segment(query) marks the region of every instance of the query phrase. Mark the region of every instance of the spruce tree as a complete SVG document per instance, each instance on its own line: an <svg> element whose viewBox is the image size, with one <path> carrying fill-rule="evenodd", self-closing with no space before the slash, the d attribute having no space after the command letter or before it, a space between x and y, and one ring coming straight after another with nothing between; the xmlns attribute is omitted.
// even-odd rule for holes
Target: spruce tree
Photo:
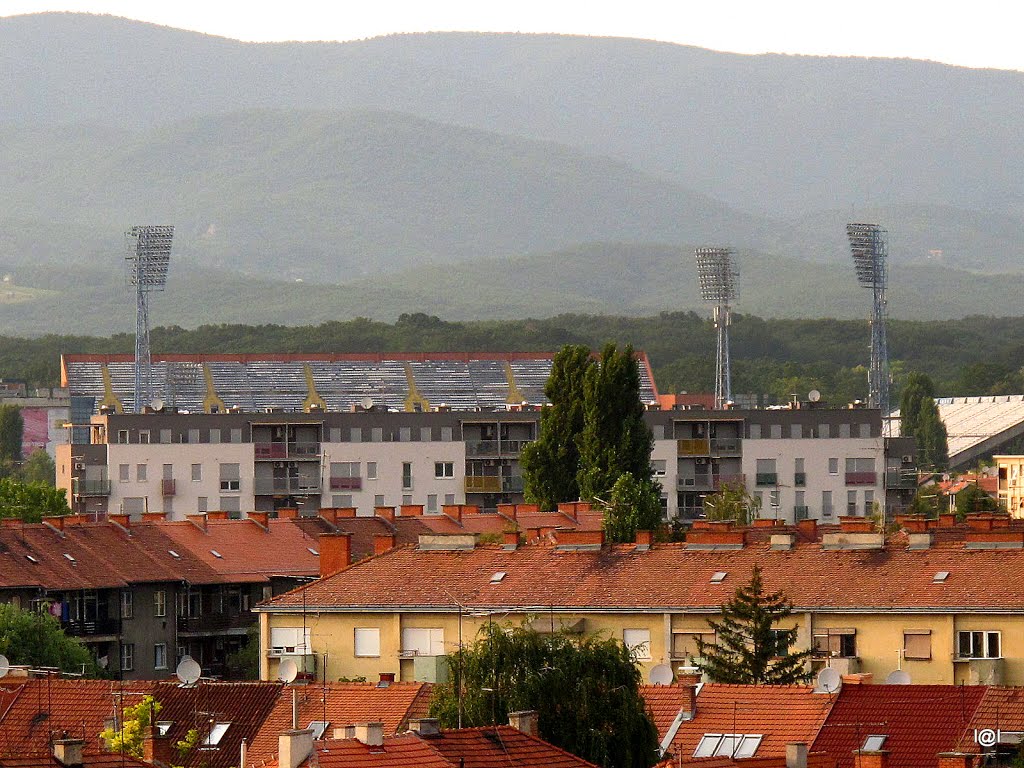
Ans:
<svg viewBox="0 0 1024 768"><path fill-rule="evenodd" d="M776 626L792 616L792 603L780 592L765 594L763 586L760 567L755 565L750 582L737 588L733 599L721 606L721 620L708 622L717 635L715 644L698 640L699 668L715 682L738 684L791 684L805 682L811 677L806 664L811 654L810 650L790 651L797 638L797 628L780 629Z"/></svg>
<svg viewBox="0 0 1024 768"><path fill-rule="evenodd" d="M581 345L565 345L554 357L551 372L545 386L545 394L550 404L542 409L537 440L523 448L520 458L520 465L524 482L524 494L527 502L539 504L542 510L554 510L559 502L572 501L580 498L577 476L580 460L578 441L584 426L584 381L588 371L595 366L590 349Z"/></svg>

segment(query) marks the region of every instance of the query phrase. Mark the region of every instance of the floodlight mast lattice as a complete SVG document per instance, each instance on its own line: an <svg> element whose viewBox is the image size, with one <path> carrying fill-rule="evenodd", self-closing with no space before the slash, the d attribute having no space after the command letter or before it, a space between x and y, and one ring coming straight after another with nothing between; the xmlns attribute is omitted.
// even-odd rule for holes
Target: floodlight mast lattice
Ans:
<svg viewBox="0 0 1024 768"><path fill-rule="evenodd" d="M739 273L733 264L733 252L730 248L712 247L695 248L699 286L702 299L709 302L714 302L713 319L718 338L717 343L715 393L715 407L720 409L732 400L731 387L731 365L729 347L729 327L731 323L730 304L737 299L739 291Z"/></svg>
<svg viewBox="0 0 1024 768"><path fill-rule="evenodd" d="M868 407L881 409L884 419L889 413L889 366L886 331L887 303L886 299L888 243L886 230L875 224L861 223L849 223L847 227L847 233L859 285L873 289L871 332L870 361L868 376Z"/></svg>
<svg viewBox="0 0 1024 768"><path fill-rule="evenodd" d="M128 283L136 288L136 324L134 410L139 413L152 401L152 367L150 349L149 306L149 293L164 290L168 273L174 228L171 224L150 226L134 226L125 233L127 251Z"/></svg>

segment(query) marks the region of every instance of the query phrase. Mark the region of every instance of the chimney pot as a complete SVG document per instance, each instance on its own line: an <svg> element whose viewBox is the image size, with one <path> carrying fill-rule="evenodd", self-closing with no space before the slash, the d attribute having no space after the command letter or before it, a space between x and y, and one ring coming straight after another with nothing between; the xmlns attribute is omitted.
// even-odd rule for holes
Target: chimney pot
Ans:
<svg viewBox="0 0 1024 768"><path fill-rule="evenodd" d="M534 737L538 737L538 714L536 710L524 710L509 713L509 725L518 730Z"/></svg>
<svg viewBox="0 0 1024 768"><path fill-rule="evenodd" d="M279 768L298 768L313 752L313 731L309 729L294 729L285 731L279 735L278 756Z"/></svg>
<svg viewBox="0 0 1024 768"><path fill-rule="evenodd" d="M368 746L383 746L383 722L369 722L371 723L357 724L355 727L355 739ZM297 766L292 766L289 768L297 768Z"/></svg>

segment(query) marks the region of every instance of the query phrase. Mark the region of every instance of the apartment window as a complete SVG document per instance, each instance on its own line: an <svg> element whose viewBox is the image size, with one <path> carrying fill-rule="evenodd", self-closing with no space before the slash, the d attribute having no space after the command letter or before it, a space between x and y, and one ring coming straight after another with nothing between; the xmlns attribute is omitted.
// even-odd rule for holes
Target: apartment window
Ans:
<svg viewBox="0 0 1024 768"><path fill-rule="evenodd" d="M830 517L833 511L832 498L832 491L822 491L822 517Z"/></svg>
<svg viewBox="0 0 1024 768"><path fill-rule="evenodd" d="M341 494L339 495L332 495L332 506L336 508L347 508L353 506L353 494Z"/></svg>
<svg viewBox="0 0 1024 768"><path fill-rule="evenodd" d="M650 629L623 629L623 643L629 651L633 654L635 659L640 660L649 660L652 658L650 644Z"/></svg>
<svg viewBox="0 0 1024 768"><path fill-rule="evenodd" d="M209 432L209 442L212 444L219 444L221 441L221 430L218 428L211 428Z"/></svg>
<svg viewBox="0 0 1024 768"><path fill-rule="evenodd" d="M904 658L911 660L931 660L931 630L925 629L916 629L914 630L904 630Z"/></svg>
<svg viewBox="0 0 1024 768"><path fill-rule="evenodd" d="M139 444L150 444L150 430L139 430Z"/></svg>
<svg viewBox="0 0 1024 768"><path fill-rule="evenodd" d="M403 490L409 490L413 488L412 473L412 462L402 462L402 486Z"/></svg>
<svg viewBox="0 0 1024 768"><path fill-rule="evenodd" d="M239 496L221 496L219 499L219 511L227 512L233 517L241 513L240 503L241 505L241 500Z"/></svg>
<svg viewBox="0 0 1024 768"><path fill-rule="evenodd" d="M413 502L413 498L411 494L406 495L402 495L401 505L411 505Z"/></svg>
<svg viewBox="0 0 1024 768"><path fill-rule="evenodd" d="M200 441L200 433L198 429L188 429L188 442L191 444L198 444Z"/></svg>
<svg viewBox="0 0 1024 768"><path fill-rule="evenodd" d="M836 456L835 458L828 458L828 471L830 475L838 475L839 471L839 460Z"/></svg>
<svg viewBox="0 0 1024 768"><path fill-rule="evenodd" d="M790 424L790 437L793 439L800 439L803 437L802 428L802 424Z"/></svg>
<svg viewBox="0 0 1024 768"><path fill-rule="evenodd" d="M383 442L383 429L380 427L372 427L371 430L371 442Z"/></svg>
<svg viewBox="0 0 1024 768"><path fill-rule="evenodd" d="M651 460L650 465L651 463L652 472L655 477L662 477L666 476L667 470L667 464L666 460Z"/></svg>
<svg viewBox="0 0 1024 768"><path fill-rule="evenodd" d="M707 645L715 644L715 634L711 632L672 632L672 658L679 660L691 660L700 657L699 644L701 640Z"/></svg>
<svg viewBox="0 0 1024 768"><path fill-rule="evenodd" d="M431 442L433 439L433 431L431 427L421 427L419 433L419 440L422 442Z"/></svg>
<svg viewBox="0 0 1024 768"><path fill-rule="evenodd" d="M454 462L435 462L435 478L454 478Z"/></svg>
<svg viewBox="0 0 1024 768"><path fill-rule="evenodd" d="M866 423L859 424L859 438L871 438L871 428L870 424Z"/></svg>
<svg viewBox="0 0 1024 768"><path fill-rule="evenodd" d="M771 629L770 633L775 650L774 655L779 658L790 653L790 634L788 630L778 629Z"/></svg>
<svg viewBox="0 0 1024 768"><path fill-rule="evenodd" d="M202 465L198 463L191 464L191 481L198 482L202 480Z"/></svg>
<svg viewBox="0 0 1024 768"><path fill-rule="evenodd" d="M774 424L770 426L770 435L771 439L782 439L782 424Z"/></svg>
<svg viewBox="0 0 1024 768"><path fill-rule="evenodd" d="M871 490L864 490L864 512L865 516L869 516L874 513L874 492Z"/></svg>
<svg viewBox="0 0 1024 768"><path fill-rule="evenodd" d="M997 631L959 631L957 637L957 656L962 659L981 658L1001 658L1001 633Z"/></svg>
<svg viewBox="0 0 1024 768"><path fill-rule="evenodd" d="M121 671L132 671L134 668L134 643L123 643L120 649Z"/></svg>
<svg viewBox="0 0 1024 768"><path fill-rule="evenodd" d="M330 462L330 474L332 478L361 478L361 462Z"/></svg>
<svg viewBox="0 0 1024 768"><path fill-rule="evenodd" d="M368 481L369 480L377 480L377 462L367 462L366 471Z"/></svg>
<svg viewBox="0 0 1024 768"><path fill-rule="evenodd" d="M750 424L749 429L749 439L761 439L761 424Z"/></svg>
<svg viewBox="0 0 1024 768"><path fill-rule="evenodd" d="M159 435L159 440L161 444L170 444L172 441L172 434L170 429L161 429Z"/></svg>
<svg viewBox="0 0 1024 768"><path fill-rule="evenodd" d="M119 430L117 442L121 444L125 444L129 443L129 430Z"/></svg>
<svg viewBox="0 0 1024 768"><path fill-rule="evenodd" d="M166 617L166 590L158 590L154 592L154 615L157 617Z"/></svg>
<svg viewBox="0 0 1024 768"><path fill-rule="evenodd" d="M380 632L378 628L360 628L358 627L354 629L354 655L357 657L380 657Z"/></svg>
<svg viewBox="0 0 1024 768"><path fill-rule="evenodd" d="M437 512L437 503L438 499L437 494L427 494L427 503L426 508L428 512Z"/></svg>
<svg viewBox="0 0 1024 768"><path fill-rule="evenodd" d="M805 463L804 458L795 458L794 463L794 486L801 487L806 485L806 480Z"/></svg>
<svg viewBox="0 0 1024 768"><path fill-rule="evenodd" d="M220 489L223 492L239 491L240 487L240 471L238 463L223 463L219 465Z"/></svg>
<svg viewBox="0 0 1024 768"><path fill-rule="evenodd" d="M385 506L385 496L382 494L374 496L374 507L381 507Z"/></svg>
<svg viewBox="0 0 1024 768"><path fill-rule="evenodd" d="M845 463L845 469L846 473L873 473L875 470L875 460L872 458L846 458Z"/></svg>
<svg viewBox="0 0 1024 768"><path fill-rule="evenodd" d="M776 459L759 459L756 459L756 485L762 486L769 485L776 485L778 481Z"/></svg>
<svg viewBox="0 0 1024 768"><path fill-rule="evenodd" d="M444 505L450 505L455 504L455 494L444 494Z"/></svg>
<svg viewBox="0 0 1024 768"><path fill-rule="evenodd" d="M358 427L350 428L350 442L358 443L362 441L362 428Z"/></svg>
<svg viewBox="0 0 1024 768"><path fill-rule="evenodd" d="M410 427L400 427L399 432L399 442L410 442L412 438L412 431Z"/></svg>
<svg viewBox="0 0 1024 768"><path fill-rule="evenodd" d="M242 432L241 428L235 428L231 429L230 436L230 441L233 443L242 443Z"/></svg>
<svg viewBox="0 0 1024 768"><path fill-rule="evenodd" d="M118 476L120 482L128 482L130 479L130 464L120 464L118 468Z"/></svg>
<svg viewBox="0 0 1024 768"><path fill-rule="evenodd" d="M830 438L830 425L826 423L824 424L819 424L818 435L819 438Z"/></svg>
<svg viewBox="0 0 1024 768"><path fill-rule="evenodd" d="M813 647L815 655L835 657L856 657L856 634L854 629L830 629L820 632L815 632Z"/></svg>
<svg viewBox="0 0 1024 768"><path fill-rule="evenodd" d="M133 617L133 593L129 590L123 590L121 593L120 607L121 605L121 619L129 619Z"/></svg>
<svg viewBox="0 0 1024 768"><path fill-rule="evenodd" d="M336 443L342 442L342 434L341 429L336 427L329 428L329 442Z"/></svg>
<svg viewBox="0 0 1024 768"><path fill-rule="evenodd" d="M406 656L439 656L445 653L443 634L443 628L405 628L402 632L402 654Z"/></svg>
<svg viewBox="0 0 1024 768"><path fill-rule="evenodd" d="M857 490L849 490L847 493L847 515L857 515Z"/></svg>
<svg viewBox="0 0 1024 768"><path fill-rule="evenodd" d="M309 648L311 628L271 627L270 648L271 655L287 655L307 652Z"/></svg>
<svg viewBox="0 0 1024 768"><path fill-rule="evenodd" d="M167 647L165 643L159 643L154 645L154 669L158 670L167 669Z"/></svg>
<svg viewBox="0 0 1024 768"><path fill-rule="evenodd" d="M441 437L441 441L451 442L453 439L453 428L449 426L441 427L440 433Z"/></svg>
<svg viewBox="0 0 1024 768"><path fill-rule="evenodd" d="M794 506L799 510L803 511L804 514L806 514L806 508L805 491L800 490L794 492Z"/></svg>
<svg viewBox="0 0 1024 768"><path fill-rule="evenodd" d="M136 464L136 478L137 482L145 482L147 479L147 464Z"/></svg>
<svg viewBox="0 0 1024 768"><path fill-rule="evenodd" d="M173 480L173 464L163 464L162 469L162 480Z"/></svg>
<svg viewBox="0 0 1024 768"><path fill-rule="evenodd" d="M208 511L208 497L202 496L197 497L197 513L204 513Z"/></svg>

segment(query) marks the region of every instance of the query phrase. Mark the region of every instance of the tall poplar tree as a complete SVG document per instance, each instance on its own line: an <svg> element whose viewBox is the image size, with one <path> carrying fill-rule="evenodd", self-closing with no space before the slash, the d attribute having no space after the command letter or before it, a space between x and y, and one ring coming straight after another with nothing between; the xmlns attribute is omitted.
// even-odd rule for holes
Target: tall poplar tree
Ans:
<svg viewBox="0 0 1024 768"><path fill-rule="evenodd" d="M545 394L550 405L544 407L541 414L537 440L524 447L519 459L524 482L524 494L527 501L538 504L544 510L554 510L559 502L580 499L580 492L577 480L580 462L578 439L584 428L584 384L588 371L594 367L590 349L582 345L565 345L554 357L551 372L545 386Z"/></svg>

